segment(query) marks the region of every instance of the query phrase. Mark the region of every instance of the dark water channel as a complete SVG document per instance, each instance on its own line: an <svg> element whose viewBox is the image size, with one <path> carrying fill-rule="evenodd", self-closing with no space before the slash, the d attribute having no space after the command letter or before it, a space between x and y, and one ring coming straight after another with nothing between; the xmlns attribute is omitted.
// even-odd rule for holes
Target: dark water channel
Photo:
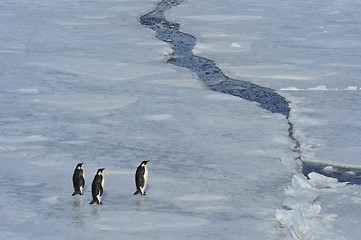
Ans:
<svg viewBox="0 0 361 240"><path fill-rule="evenodd" d="M252 83L244 81L231 79L223 74L221 70L217 67L213 61L202 57L195 56L191 53L196 43L196 38L188 34L179 31L179 24L167 21L164 16L164 11L172 7L180 4L183 0L164 0L159 4L155 10L141 17L140 20L141 24L150 28L156 32L157 39L170 43L173 48L173 55L167 62L177 66L186 68L195 73L202 82L212 90L240 97L247 100L259 103L261 107L274 113L279 113L288 118L289 117L290 109L286 99L271 89L262 87Z"/></svg>
<svg viewBox="0 0 361 240"><path fill-rule="evenodd" d="M288 130L289 136L295 144L294 151L300 155L296 158L302 161L302 159L299 141L294 137L293 130L293 125L289 120L290 111L289 102L282 96L272 89L263 87L252 83L240 80L232 79L227 76L217 67L213 61L205 58L193 55L192 51L196 43L196 38L191 35L181 32L179 24L166 20L163 12L182 3L184 0L162 0L154 10L140 17L140 23L144 26L156 31L156 38L170 44L173 49L173 53L168 61L171 64L188 69L197 75L198 79L211 90L240 97L240 98L258 103L262 108L274 113L281 114L285 116L288 122L289 126ZM302 172L306 177L311 172L316 172L326 176L336 178L340 181L345 182L349 182L352 184L361 184L361 170L341 168L333 166L331 171L327 171L328 165L304 163L303 161Z"/></svg>

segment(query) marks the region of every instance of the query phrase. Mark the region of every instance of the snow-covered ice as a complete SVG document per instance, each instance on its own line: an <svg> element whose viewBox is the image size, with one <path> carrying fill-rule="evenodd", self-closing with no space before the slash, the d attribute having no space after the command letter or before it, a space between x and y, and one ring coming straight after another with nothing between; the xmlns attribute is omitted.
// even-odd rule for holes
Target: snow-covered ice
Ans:
<svg viewBox="0 0 361 240"><path fill-rule="evenodd" d="M288 136L288 124L284 116L266 111L254 103L208 90L188 71L165 63L171 52L169 45L154 38L154 32L140 25L138 17L154 9L154 0L124 1L43 0L39 1L16 0L0 2L0 43L1 99L0 112L1 204L0 237L6 239L139 239L293 239L358 239L361 191L358 185L340 185L336 180L312 173L308 179L300 174L293 142ZM360 82L358 81L360 33L354 30L359 26L358 1L323 2L241 1L232 0L226 2L189 0L167 12L167 17L181 24L181 30L195 36L198 40L194 53L211 59L231 77L249 81L275 89L291 101L291 119L294 124L295 136L300 140L302 153L307 160L334 163L341 165L359 165L358 131ZM149 183L146 197L133 196L135 168L144 160L149 160ZM99 167L104 167L105 189L101 206L89 205L91 181ZM77 162L84 162L86 184L83 196L72 197L72 174Z"/></svg>

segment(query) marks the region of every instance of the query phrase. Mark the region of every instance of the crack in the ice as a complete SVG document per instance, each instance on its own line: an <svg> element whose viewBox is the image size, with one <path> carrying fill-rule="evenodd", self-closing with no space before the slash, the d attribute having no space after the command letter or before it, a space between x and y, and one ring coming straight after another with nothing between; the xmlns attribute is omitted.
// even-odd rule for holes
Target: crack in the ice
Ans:
<svg viewBox="0 0 361 240"><path fill-rule="evenodd" d="M245 81L232 79L227 76L217 67L213 61L205 58L193 55L192 50L196 43L196 38L188 34L179 31L179 24L167 21L164 16L164 11L172 7L180 4L183 0L164 0L159 4L155 10L141 17L140 21L142 25L147 26L155 31L157 39L170 43L173 47L173 53L168 62L177 66L183 67L188 69L195 73L198 77L209 89L227 94L233 95L251 101L259 103L261 107L273 113L283 114L287 118L289 117L290 109L287 100L282 96L276 93L276 91L272 89L263 87L256 84Z"/></svg>
<svg viewBox="0 0 361 240"><path fill-rule="evenodd" d="M167 63L186 68L195 73L202 82L211 90L240 97L240 98L258 103L263 108L273 113L281 114L285 116L288 122L288 136L295 144L293 151L298 155L294 160L302 162L302 172L306 177L311 172L316 172L326 176L336 178L340 181L346 181L355 184L361 184L361 172L355 169L332 166L332 172L327 172L327 166L331 166L330 164L317 164L305 163L302 158L301 149L301 145L299 141L294 135L294 127L290 119L290 111L289 102L282 96L272 89L260 86L256 84L240 80L232 79L225 75L216 65L213 61L202 57L193 55L192 51L196 43L196 38L189 34L181 32L179 24L166 20L163 12L182 3L184 0L163 0L158 4L154 10L140 17L140 23L156 32L156 38L172 45L173 53Z"/></svg>

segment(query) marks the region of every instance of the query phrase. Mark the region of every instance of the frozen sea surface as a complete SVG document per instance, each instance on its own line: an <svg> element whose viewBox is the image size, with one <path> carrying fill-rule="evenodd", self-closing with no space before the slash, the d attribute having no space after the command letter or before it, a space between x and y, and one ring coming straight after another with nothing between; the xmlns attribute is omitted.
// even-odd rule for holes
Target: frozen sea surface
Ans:
<svg viewBox="0 0 361 240"><path fill-rule="evenodd" d="M230 1L223 3L216 1L186 1L178 7L168 11L167 18L180 24L181 30L196 37L197 43L193 53L213 60L222 71L231 78L243 80L275 89L292 103L290 120L293 124L294 136L299 142L302 160L308 164L316 164L323 167L322 172L332 176L336 171L335 167L345 169L344 174L355 175L360 169L360 149L357 145L360 141L359 133L360 103L359 105L360 85L359 77L361 37L358 27L361 20L356 10L361 3L354 1L343 1L325 2L305 1L297 3L288 1L260 1ZM311 216L321 216L326 208L331 213L334 206L339 211L331 230L326 231L330 234L319 238L336 239L341 237L337 233L341 232L345 234L345 239L357 239L358 231L354 228L350 231L344 229L346 223L352 225L358 221L353 215L357 205L354 194L359 195L358 186L346 186L336 191L330 190L334 187L327 187L331 195L321 197L318 186L311 186L314 197L310 194L305 206L300 199L295 198L300 205L290 207L286 200L285 207L291 209L289 213L292 219L286 217L288 225L293 233L292 237L303 239L316 239L321 228L314 223L315 229L308 228L307 224L313 221ZM321 202L319 210L311 211L315 206L317 201ZM340 192L354 188L350 193L344 195ZM291 184L291 189L299 189L295 184ZM341 196L345 201L339 201L336 196ZM302 190L300 195L308 195ZM281 224L283 219L278 215Z"/></svg>
<svg viewBox="0 0 361 240"><path fill-rule="evenodd" d="M275 212L284 199L282 192L288 185L296 168L293 157L282 116L272 114L247 101L207 90L189 71L165 64L171 50L167 44L154 39L154 33L140 25L139 17L154 7L154 1L40 1L31 4L27 1L2 1L0 9L1 26L3 30L0 40L2 78L1 85L1 123L0 154L2 161L1 181L2 199L0 206L2 214L0 233L4 239L110 239L118 238L179 239L233 239L240 236L265 239L275 234ZM133 196L135 169L142 160L149 160L149 189L146 197ZM99 167L105 167L105 190L101 206L89 205L91 180ZM77 162L84 162L86 183L84 195L72 197L72 174Z"/></svg>
<svg viewBox="0 0 361 240"><path fill-rule="evenodd" d="M359 166L360 149L354 147L361 140L354 136L360 129L358 122L360 110L359 98L361 86L359 78L361 38L361 34L358 30L361 19L356 10L361 4L357 1L335 1L331 2L313 1L305 1L298 3L287 1L259 1L229 1L225 4L214 1L186 1L178 7L170 10L167 16L170 20L180 23L181 31L194 35L197 39L197 44L193 53L213 60L231 78L249 81L276 90L291 102L291 120L295 125L295 130L297 138L302 141L304 154L308 161L317 161ZM309 148L321 146L317 151L318 157L311 157L314 151ZM337 139L342 139L343 143L351 147L345 148L336 143ZM328 137L318 130L317 126L325 130L329 128ZM332 154L326 154L332 148ZM330 122L334 122L330 126L326 127Z"/></svg>
<svg viewBox="0 0 361 240"><path fill-rule="evenodd" d="M18 0L0 2L0 24L3 32L0 37L1 101L0 155L2 162L0 185L2 191L0 233L3 239L121 239L290 239L300 237L304 239L357 239L361 196L360 186L339 184L334 179L314 174L309 175L310 180L299 174L299 166L295 159L294 144L288 137L288 125L284 116L263 110L255 103L208 90L188 71L165 63L171 51L169 45L154 38L154 32L141 26L138 18L155 7L155 1L35 1ZM168 13L187 28L198 19L203 20L200 14L207 14L219 24L254 19L250 14L233 16L239 1L230 1L222 6L220 2L209 1L210 7L204 8L201 1L187 1ZM294 116L299 113L297 128L300 138L304 140L314 130L303 127L301 119L314 118L307 109L318 107L304 96L295 95L308 92L311 98L315 92L302 90L325 85L321 82L315 86L306 81L275 85L271 85L293 101ZM144 160L149 160L149 186L146 197L133 196L135 168ZM242 44L232 39L227 57L221 54L225 48L216 48L221 59L206 55L213 51L205 51L201 54L213 59L228 71L227 64L233 64L248 58L237 52ZM87 204L91 201L90 188L96 169L105 167L105 190L101 206ZM84 195L72 197L71 177L77 162L84 162L86 183ZM203 31L192 32L202 45L202 34L210 36L221 28L197 21L195 25L203 27ZM251 45L253 36L245 31L237 31L231 26L221 27L229 36L241 33L249 36ZM352 94L360 93L356 81L342 87ZM259 11L266 6L266 2L261 1L250 9ZM306 156L313 156L321 152L304 147ZM276 9L293 15L289 4ZM217 10L221 17L206 13L205 10ZM319 134L310 136L310 140L323 140ZM223 43L218 39L213 39L216 47ZM349 59L348 68L353 69L354 63ZM357 164L340 161L339 164ZM187 19L182 22L179 15ZM277 19L274 13L270 19ZM340 11L348 8L340 6Z"/></svg>

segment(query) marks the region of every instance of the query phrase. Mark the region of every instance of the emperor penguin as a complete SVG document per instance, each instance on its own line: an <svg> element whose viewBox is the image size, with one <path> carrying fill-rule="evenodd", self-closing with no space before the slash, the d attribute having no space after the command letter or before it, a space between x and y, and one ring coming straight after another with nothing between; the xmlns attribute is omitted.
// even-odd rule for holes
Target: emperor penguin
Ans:
<svg viewBox="0 0 361 240"><path fill-rule="evenodd" d="M104 177L103 172L104 168L100 168L102 169L98 169L96 174L92 183L92 198L93 200L88 204L92 204L96 202L98 204L102 204L101 199L103 193L104 185Z"/></svg>
<svg viewBox="0 0 361 240"><path fill-rule="evenodd" d="M83 169L82 166L83 163L78 163L76 167L73 174L73 181L74 193L71 195L73 196L77 194L83 195L83 190L85 182Z"/></svg>
<svg viewBox="0 0 361 240"><path fill-rule="evenodd" d="M141 193L141 195L146 195L145 192L146 186L147 188L148 176L148 170L146 164L150 161L143 161L138 167L136 171L135 178L136 187L137 191L133 194L135 195L139 193Z"/></svg>

